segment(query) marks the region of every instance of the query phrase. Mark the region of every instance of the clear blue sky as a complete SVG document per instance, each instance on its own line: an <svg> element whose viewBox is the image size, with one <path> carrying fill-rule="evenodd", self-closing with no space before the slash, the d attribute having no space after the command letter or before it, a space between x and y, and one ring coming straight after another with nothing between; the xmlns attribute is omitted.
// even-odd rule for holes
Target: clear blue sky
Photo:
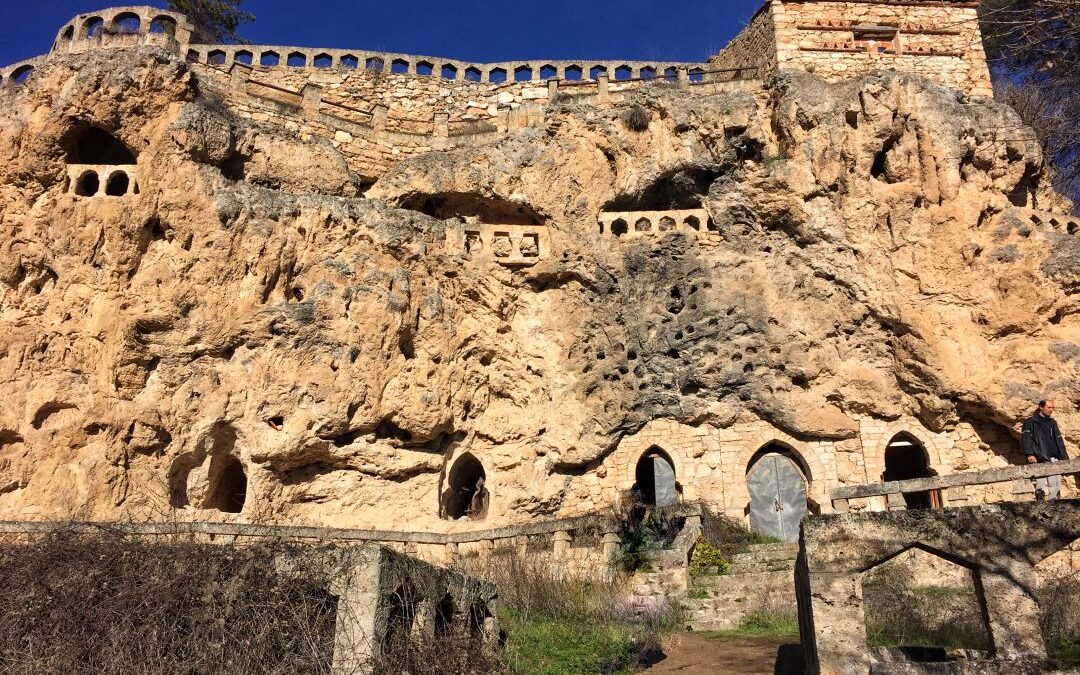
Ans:
<svg viewBox="0 0 1080 675"><path fill-rule="evenodd" d="M333 48L337 47L431 55L483 62L524 59L607 59L700 61L726 44L761 4L761 0L588 0L445 0L439 3L428 0L306 0L245 0L243 7L258 16L255 22L244 27L240 34L253 43ZM109 0L0 0L0 66L47 52L58 29L74 15L110 6ZM164 6L165 1L114 0L111 6L145 4Z"/></svg>

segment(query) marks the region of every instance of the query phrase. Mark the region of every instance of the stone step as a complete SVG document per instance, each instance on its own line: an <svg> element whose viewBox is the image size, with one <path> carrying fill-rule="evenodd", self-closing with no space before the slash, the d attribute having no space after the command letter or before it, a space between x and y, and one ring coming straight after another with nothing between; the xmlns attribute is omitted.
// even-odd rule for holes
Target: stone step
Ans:
<svg viewBox="0 0 1080 675"><path fill-rule="evenodd" d="M799 548L797 544L789 543L781 544L760 544L750 546L748 551L737 554L730 560L734 564L746 564L765 563L779 561L794 561L797 557Z"/></svg>
<svg viewBox="0 0 1080 675"><path fill-rule="evenodd" d="M757 573L795 570L795 560L781 560L758 562L746 562L740 561L734 562L729 566L728 576L738 576Z"/></svg>
<svg viewBox="0 0 1080 675"><path fill-rule="evenodd" d="M704 589L714 594L722 593L732 590L769 588L775 586L789 586L793 588L794 574L792 570L780 570L778 571L759 572L736 575L700 576L692 578L691 585L693 589Z"/></svg>

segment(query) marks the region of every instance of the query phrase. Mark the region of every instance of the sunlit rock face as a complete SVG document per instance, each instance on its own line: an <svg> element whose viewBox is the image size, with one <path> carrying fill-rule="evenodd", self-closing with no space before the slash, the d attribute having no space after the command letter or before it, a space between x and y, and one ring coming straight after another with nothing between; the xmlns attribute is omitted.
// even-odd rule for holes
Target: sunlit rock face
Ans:
<svg viewBox="0 0 1080 675"><path fill-rule="evenodd" d="M1080 241L1062 203L1049 186L1038 144L1009 109L911 76L887 72L829 85L809 74L784 74L759 89L709 94L671 87L644 88L608 105L547 105L542 122L463 147L413 154L378 175L299 122L292 128L252 120L235 97L219 99L202 90L198 72L161 50L136 49L54 58L23 86L0 98L0 359L0 518L224 518L409 530L490 526L603 510L634 484L637 460L654 445L674 464L679 499L705 501L736 516L745 513L747 463L772 439L796 456L818 508L834 486L881 481L884 446L901 429L923 444L932 471L944 473L1016 462L1014 433L1039 397L1053 397L1067 439L1079 433ZM459 499L480 477L485 478L486 499ZM648 116L644 130L629 129L630 113Z"/></svg>

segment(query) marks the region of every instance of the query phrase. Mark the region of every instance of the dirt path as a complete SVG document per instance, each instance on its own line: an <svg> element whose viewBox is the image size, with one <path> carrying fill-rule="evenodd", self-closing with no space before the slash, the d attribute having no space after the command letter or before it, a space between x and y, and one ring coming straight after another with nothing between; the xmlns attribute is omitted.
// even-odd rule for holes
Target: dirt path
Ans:
<svg viewBox="0 0 1080 675"><path fill-rule="evenodd" d="M682 675L795 675L802 673L801 661L802 653L796 638L778 638L718 637L703 633L682 633L673 637L665 645L664 656L644 671L649 675L677 674Z"/></svg>

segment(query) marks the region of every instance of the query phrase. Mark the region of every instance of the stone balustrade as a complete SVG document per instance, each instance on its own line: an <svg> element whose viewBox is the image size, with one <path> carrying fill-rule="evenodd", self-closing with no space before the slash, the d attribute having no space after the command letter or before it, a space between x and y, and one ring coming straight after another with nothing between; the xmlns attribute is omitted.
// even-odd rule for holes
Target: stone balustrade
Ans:
<svg viewBox="0 0 1080 675"><path fill-rule="evenodd" d="M904 494L944 490L943 500L946 505L954 506L967 504L966 486L983 485L1016 481L1029 481L1034 478L1080 473L1080 458L1063 462L1033 464L970 472L873 484L850 486L835 489L830 494L834 510L839 513L848 513L850 500L881 496L886 496L889 510L905 510Z"/></svg>
<svg viewBox="0 0 1080 675"><path fill-rule="evenodd" d="M181 46L190 43L193 33L193 26L183 14L149 6L126 6L109 8L79 15L60 28L51 49L52 53L76 53L99 47L112 48L145 45L156 45L170 47L178 53Z"/></svg>
<svg viewBox="0 0 1080 675"><path fill-rule="evenodd" d="M67 169L67 178L64 192L80 197L120 197L139 193L137 165L106 165L68 164Z"/></svg>
<svg viewBox="0 0 1080 675"><path fill-rule="evenodd" d="M704 208L662 211L604 212L599 215L599 230L602 238L630 239L645 236L652 236L674 231L684 231L698 235L716 231L715 225L711 221L708 213Z"/></svg>
<svg viewBox="0 0 1080 675"><path fill-rule="evenodd" d="M504 266L526 266L535 264L550 254L547 227L542 225L510 225L467 223L447 230L447 246L475 260L492 260Z"/></svg>
<svg viewBox="0 0 1080 675"><path fill-rule="evenodd" d="M1053 229L1059 231L1072 235L1080 234L1080 217L1076 217L1066 214L1028 209L1017 209L1036 226L1048 226Z"/></svg>

